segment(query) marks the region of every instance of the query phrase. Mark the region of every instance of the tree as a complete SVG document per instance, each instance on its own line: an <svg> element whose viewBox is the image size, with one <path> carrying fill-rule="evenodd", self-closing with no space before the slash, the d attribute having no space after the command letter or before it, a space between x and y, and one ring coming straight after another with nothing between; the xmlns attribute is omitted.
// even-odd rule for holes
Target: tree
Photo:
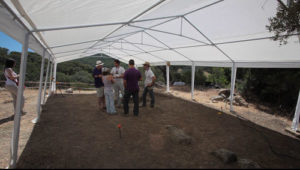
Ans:
<svg viewBox="0 0 300 170"><path fill-rule="evenodd" d="M5 63L5 61L8 55L9 50L5 48L1 48L0 46L0 63Z"/></svg>
<svg viewBox="0 0 300 170"><path fill-rule="evenodd" d="M227 86L229 83L228 79L225 73L226 72L228 71L225 71L229 69L221 68L212 68L212 72L210 76L208 77L208 81L220 86L223 87Z"/></svg>
<svg viewBox="0 0 300 170"><path fill-rule="evenodd" d="M275 41L279 40L281 45L281 43L286 44L288 38L296 33L300 33L300 0L288 0L288 4L286 5L280 0L278 0L279 4L277 10L276 16L272 18L269 18L270 25L266 26L269 31L275 33L275 35L273 39Z"/></svg>
<svg viewBox="0 0 300 170"><path fill-rule="evenodd" d="M93 80L92 74L89 73L89 72L82 70L78 72L77 72L73 75L71 77L72 80L76 82L89 83L93 83L94 79Z"/></svg>

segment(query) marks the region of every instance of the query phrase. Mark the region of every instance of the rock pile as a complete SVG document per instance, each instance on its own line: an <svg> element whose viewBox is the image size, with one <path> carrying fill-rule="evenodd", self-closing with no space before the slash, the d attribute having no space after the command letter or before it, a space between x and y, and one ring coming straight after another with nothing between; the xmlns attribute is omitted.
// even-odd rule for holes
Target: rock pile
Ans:
<svg viewBox="0 0 300 170"><path fill-rule="evenodd" d="M214 103L221 102L230 102L230 89L221 89L218 94L218 96L211 97L211 101ZM240 94L236 94L234 97L233 105L239 106L243 106L248 107L248 103L246 101Z"/></svg>

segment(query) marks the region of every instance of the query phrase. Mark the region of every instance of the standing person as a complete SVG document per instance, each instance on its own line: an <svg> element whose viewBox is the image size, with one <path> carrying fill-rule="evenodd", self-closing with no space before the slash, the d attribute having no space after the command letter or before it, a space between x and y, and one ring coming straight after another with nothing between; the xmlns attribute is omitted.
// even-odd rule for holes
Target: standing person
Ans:
<svg viewBox="0 0 300 170"><path fill-rule="evenodd" d="M99 60L96 62L96 66L93 71L93 75L96 89L97 93L98 101L98 105L100 109L103 108L101 109L106 109L105 105L104 90L104 85L102 81L102 66L105 64L103 63Z"/></svg>
<svg viewBox="0 0 300 170"><path fill-rule="evenodd" d="M122 101L120 97L120 92L123 98L124 94L124 88L123 79L125 71L125 69L121 66L120 65L120 61L116 59L114 62L115 67L112 68L111 73L113 76L115 81L114 86L115 95L115 99L117 103L117 106L120 107L121 105L121 101Z"/></svg>
<svg viewBox="0 0 300 170"><path fill-rule="evenodd" d="M107 113L111 114L115 114L116 112L114 104L114 97L113 84L115 81L113 77L110 73L108 68L103 68L103 74L102 79L104 86L104 92L106 104Z"/></svg>
<svg viewBox="0 0 300 170"><path fill-rule="evenodd" d="M149 92L151 99L151 105L149 105L153 108L154 107L155 99L153 89L154 83L156 79L156 78L150 67L150 63L148 62L146 62L142 65L144 66L145 74L144 88L143 95L143 105L141 106L145 107L146 105L146 97L148 92Z"/></svg>
<svg viewBox="0 0 300 170"><path fill-rule="evenodd" d="M125 71L124 76L124 85L125 89L124 100L124 113L127 117L129 110L129 108L128 103L131 96L133 96L134 106L134 111L133 109L134 116L138 116L139 112L139 88L138 81L141 81L142 77L140 72L134 67L134 60L131 59L129 62L129 69Z"/></svg>
<svg viewBox="0 0 300 170"><path fill-rule="evenodd" d="M5 65L4 72L5 78L6 76L5 88L10 92L13 99L14 112L15 110L16 112L16 104L18 88L18 81L19 75L17 75L13 70L13 66L14 68L16 64L15 60L11 59L7 59ZM23 95L22 97L21 110L22 115L23 115L26 113L23 111L25 99Z"/></svg>

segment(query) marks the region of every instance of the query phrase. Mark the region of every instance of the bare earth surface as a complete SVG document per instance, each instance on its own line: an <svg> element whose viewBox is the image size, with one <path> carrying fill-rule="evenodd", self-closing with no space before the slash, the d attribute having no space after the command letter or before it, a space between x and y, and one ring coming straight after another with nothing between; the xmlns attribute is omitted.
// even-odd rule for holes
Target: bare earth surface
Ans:
<svg viewBox="0 0 300 170"><path fill-rule="evenodd" d="M195 92L196 102L190 101L190 93L171 89L171 94L164 94L163 90L157 89L156 100L155 108L140 108L140 117L132 117L132 103L129 117L122 116L122 109L118 109L119 115L111 116L102 111L97 110L97 98L94 92L86 92L91 94L74 94L62 96L58 94L51 97L43 108L40 122L34 126L30 121L36 117L36 103L37 91L27 89L25 93L26 103L25 107L26 115L22 117L20 137L18 168L238 168L237 163L225 165L210 153L221 148L226 148L236 153L239 158L246 158L254 161L264 168L299 168L300 142L284 132L284 128L290 125L290 121L258 111L255 107L245 108L234 107L238 114L251 121L241 120L228 113L224 103L210 103L209 98L217 94L216 90ZM0 91L0 168L4 168L8 165L10 141L14 122L9 118L13 112L11 98L7 91ZM187 146L181 145L170 141L165 125L173 125L182 129L193 138L192 144ZM122 138L119 137L118 124L122 124ZM223 110L222 112L215 109Z"/></svg>
<svg viewBox="0 0 300 170"><path fill-rule="evenodd" d="M277 113L269 113L261 110L271 110L266 107L262 105L260 105L249 103L249 107L239 106L234 106L234 110L238 115L243 117L252 122L259 125L273 130L283 134L293 136L285 131L285 128L291 126L292 122L286 118L277 115ZM208 107L210 107L228 113L226 114L230 114L230 105L224 102L212 103L210 99L211 97L218 96L218 89L209 89L205 90L194 90L194 102L202 104ZM191 96L190 87L171 87L170 94L173 96L192 101ZM158 89L158 91L164 93L165 89Z"/></svg>

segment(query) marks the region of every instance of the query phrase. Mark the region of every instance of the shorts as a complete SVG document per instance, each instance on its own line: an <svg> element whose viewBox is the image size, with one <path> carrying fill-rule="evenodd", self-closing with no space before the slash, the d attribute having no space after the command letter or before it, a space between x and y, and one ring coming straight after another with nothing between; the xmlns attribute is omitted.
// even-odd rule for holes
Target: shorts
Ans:
<svg viewBox="0 0 300 170"><path fill-rule="evenodd" d="M97 93L97 97L104 97L104 87L98 87L100 88L96 88Z"/></svg>

